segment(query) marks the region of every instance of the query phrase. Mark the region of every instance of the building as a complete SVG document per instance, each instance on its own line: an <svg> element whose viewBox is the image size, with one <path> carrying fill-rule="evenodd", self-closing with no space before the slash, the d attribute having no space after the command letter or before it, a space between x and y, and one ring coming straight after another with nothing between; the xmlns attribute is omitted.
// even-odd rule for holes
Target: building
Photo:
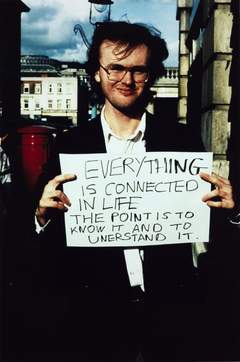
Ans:
<svg viewBox="0 0 240 362"><path fill-rule="evenodd" d="M83 66L77 62L63 62L43 56L37 55L23 55L21 58L21 115L30 122L35 121L41 121L49 123L54 123L59 126L69 124L75 125L84 120L93 118L99 111L100 107L96 100L92 95L89 78ZM165 76L157 80L153 87L151 88L153 99L148 108L152 113L163 113L169 118L176 119L176 112L178 92L178 68L174 67L167 67Z"/></svg>
<svg viewBox="0 0 240 362"><path fill-rule="evenodd" d="M232 54L232 50L230 44L230 40L232 29L232 23L231 0L178 0L177 13L177 19L179 20L180 38L180 50L179 54L180 62L180 88L181 86L181 77L184 77L183 87L180 92L180 96L179 107L180 111L179 118L183 117L190 124L195 128L195 130L201 133L204 144L207 151L212 151L214 155L214 170L219 174L227 177L229 163L227 159L228 141L230 134L230 128L228 116L229 108L231 97L231 89L229 82ZM184 110L181 102L184 98Z"/></svg>
<svg viewBox="0 0 240 362"><path fill-rule="evenodd" d="M30 77L32 78L25 77L21 77L21 115L24 117L28 117L31 119L38 119L43 121L48 119L48 117L58 117L59 121L69 119L72 124L77 124L78 111L77 106L78 78L74 77Z"/></svg>
<svg viewBox="0 0 240 362"><path fill-rule="evenodd" d="M32 120L50 123L54 123L59 126L63 125L75 125L83 120L88 119L88 98L89 82L85 70L80 63L74 62L62 62L46 57L48 56L28 55L21 57L21 115L31 122Z"/></svg>
<svg viewBox="0 0 240 362"><path fill-rule="evenodd" d="M154 97L157 98L171 98L175 99L178 98L178 92L179 76L179 72L177 67L166 67L166 74L162 77L158 79L157 80L151 89L155 93Z"/></svg>
<svg viewBox="0 0 240 362"><path fill-rule="evenodd" d="M164 76L156 80L155 84L151 87L152 95L152 101L148 106L148 110L152 113L160 117L165 121L170 122L177 122L178 92L179 82L179 73L177 67L166 67L166 72Z"/></svg>

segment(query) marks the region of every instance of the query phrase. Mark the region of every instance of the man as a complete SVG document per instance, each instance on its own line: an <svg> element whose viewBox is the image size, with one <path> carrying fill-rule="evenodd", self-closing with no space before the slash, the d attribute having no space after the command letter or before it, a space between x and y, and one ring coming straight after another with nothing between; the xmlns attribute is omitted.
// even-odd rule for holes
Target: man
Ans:
<svg viewBox="0 0 240 362"><path fill-rule="evenodd" d="M3 217L4 220L4 216L6 212L6 199L4 203L4 198L7 198L8 189L11 182L11 177L9 159L2 147L1 144L1 138L0 141L0 210L1 222ZM6 190L3 190L5 186Z"/></svg>
<svg viewBox="0 0 240 362"><path fill-rule="evenodd" d="M66 248L63 213L67 211L70 201L60 188L65 183L76 179L74 174L61 175L57 153L129 153L149 151L202 151L202 145L184 125L169 123L167 119L157 119L145 111L149 96L149 91L156 78L164 74L163 62L168 56L166 45L159 32L141 25L122 22L101 23L96 27L88 57L88 69L93 85L104 98L104 104L100 117L62 134L56 142L56 155L49 163L41 182L36 213L37 220L42 229L40 235L43 251L43 273L45 273L44 286L50 296L57 296L55 305L48 314L52 330L57 331L54 326L58 325L58 347L67 354L66 361L77 356L81 361L134 361L140 351L146 361L193 359L199 357L194 344L201 306L204 297L198 283L199 275L193 264L193 256L191 246L186 244L135 249L128 252L122 248ZM201 174L202 178L216 187L213 191L203 197L203 201L213 207L233 208L231 185L223 178L213 175Z"/></svg>

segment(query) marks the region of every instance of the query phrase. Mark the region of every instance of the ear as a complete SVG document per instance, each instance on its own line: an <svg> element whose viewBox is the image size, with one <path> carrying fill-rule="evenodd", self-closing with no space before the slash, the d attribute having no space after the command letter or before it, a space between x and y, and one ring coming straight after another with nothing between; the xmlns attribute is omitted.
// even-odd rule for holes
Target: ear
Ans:
<svg viewBox="0 0 240 362"><path fill-rule="evenodd" d="M99 71L100 70L96 71L94 78L95 76L95 81L98 82L100 82L100 79Z"/></svg>

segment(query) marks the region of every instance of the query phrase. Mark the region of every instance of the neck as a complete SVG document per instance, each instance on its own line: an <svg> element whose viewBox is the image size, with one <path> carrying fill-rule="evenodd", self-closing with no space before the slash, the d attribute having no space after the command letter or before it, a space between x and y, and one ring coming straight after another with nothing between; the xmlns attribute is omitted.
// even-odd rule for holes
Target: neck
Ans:
<svg viewBox="0 0 240 362"><path fill-rule="evenodd" d="M122 138L126 138L134 133L138 126L143 114L143 111L136 113L131 114L131 112L128 112L124 113L115 108L113 108L107 101L105 104L104 115L107 122L114 133L118 136Z"/></svg>

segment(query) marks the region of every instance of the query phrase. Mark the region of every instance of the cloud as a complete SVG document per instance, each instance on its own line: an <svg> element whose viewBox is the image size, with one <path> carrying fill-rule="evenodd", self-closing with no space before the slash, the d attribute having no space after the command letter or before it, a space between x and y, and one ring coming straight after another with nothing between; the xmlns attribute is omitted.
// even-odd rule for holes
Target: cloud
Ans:
<svg viewBox="0 0 240 362"><path fill-rule="evenodd" d="M30 12L30 17L34 9L38 9L39 12L40 10L39 16L41 17L44 12L46 8L50 8L57 9L57 10L59 17L68 19L66 18L78 19L81 21L85 21L88 19L89 11L90 4L89 4L88 0L24 0L25 4L30 7L31 11Z"/></svg>
<svg viewBox="0 0 240 362"><path fill-rule="evenodd" d="M22 54L43 54L63 60L85 60L86 56L86 49L79 34L75 35L73 29L75 24L80 23L90 39L93 29L88 20L90 8L90 3L86 0L24 0L25 4L31 9L29 13L22 13ZM162 36L166 39L168 43L174 44L178 37L177 32L177 23L175 19L176 7L176 0L114 0L111 13L113 20L128 20L132 22L145 22L153 25L162 31ZM176 54L173 49L172 54Z"/></svg>
<svg viewBox="0 0 240 362"><path fill-rule="evenodd" d="M76 36L73 31L74 25L79 22L86 28L88 33L90 25L88 24L89 8L89 4L87 0L76 1L70 0L67 1L63 0L29 0L25 2L31 9L29 13L24 13L22 16L22 54L45 54L51 57L53 56L60 59L69 57L69 60L84 58L83 54L85 50L79 36ZM77 52L81 49L81 56Z"/></svg>
<svg viewBox="0 0 240 362"><path fill-rule="evenodd" d="M178 41L174 40L173 41L169 41L168 44L169 57L166 59L165 64L167 66L177 66L178 64Z"/></svg>

